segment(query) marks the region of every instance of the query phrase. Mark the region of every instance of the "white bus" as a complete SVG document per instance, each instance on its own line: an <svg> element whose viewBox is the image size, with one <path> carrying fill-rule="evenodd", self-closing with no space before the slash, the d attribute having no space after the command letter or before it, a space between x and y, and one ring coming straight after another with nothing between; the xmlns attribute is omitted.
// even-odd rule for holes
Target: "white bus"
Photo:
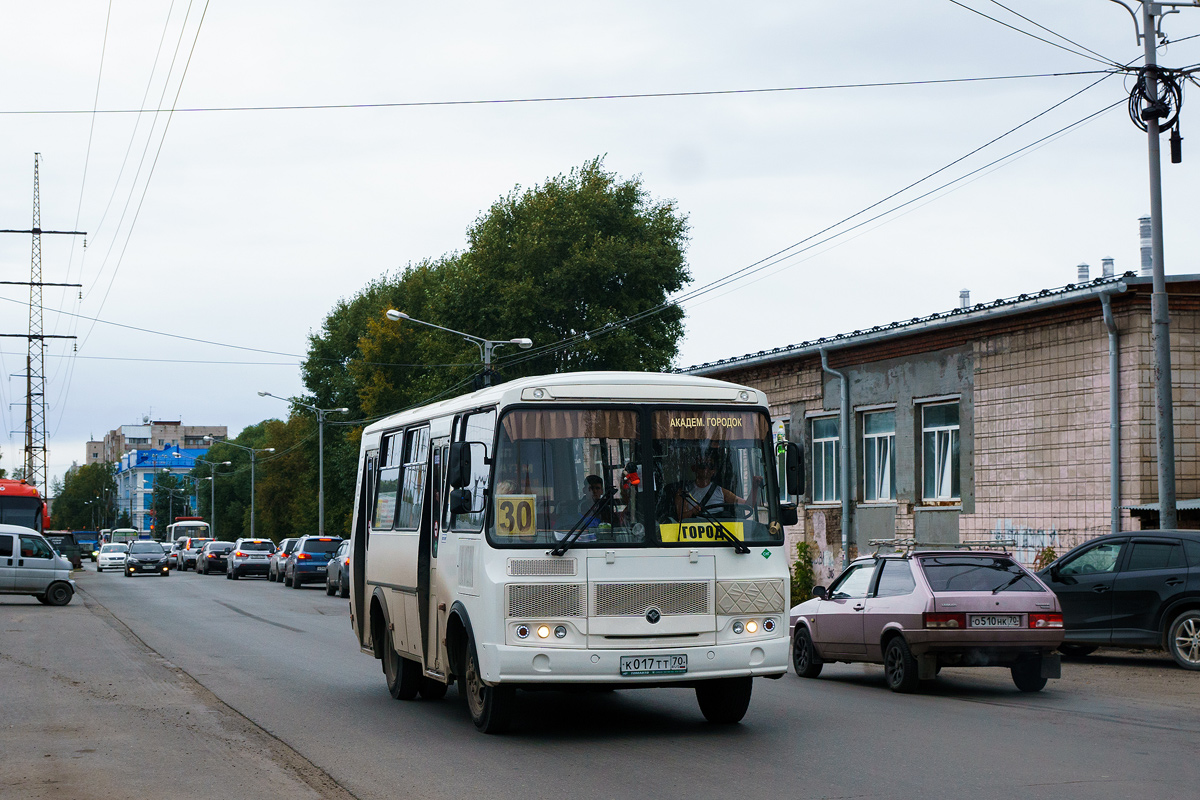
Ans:
<svg viewBox="0 0 1200 800"><path fill-rule="evenodd" d="M789 584L783 525L796 524L796 505L782 503L765 394L735 384L681 375L601 372L525 378L392 416L368 426L362 438L350 554L352 624L364 651L381 660L388 690L396 699L441 698L456 679L477 728L488 733L504 731L510 721L517 688L577 685L617 688L678 686L695 688L701 711L710 722L737 723L748 709L754 676L779 678L787 669ZM803 492L799 448L784 444L788 495Z"/></svg>

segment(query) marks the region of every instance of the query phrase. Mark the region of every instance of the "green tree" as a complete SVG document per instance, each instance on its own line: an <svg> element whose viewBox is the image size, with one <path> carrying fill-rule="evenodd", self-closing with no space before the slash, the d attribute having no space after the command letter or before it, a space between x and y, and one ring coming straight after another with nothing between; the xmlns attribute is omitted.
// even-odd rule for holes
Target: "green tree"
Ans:
<svg viewBox="0 0 1200 800"><path fill-rule="evenodd" d="M61 488L54 497L52 508L51 527L57 530L82 530L107 527L114 517L114 501L117 495L114 465L105 463L92 463L69 471L64 477Z"/></svg>

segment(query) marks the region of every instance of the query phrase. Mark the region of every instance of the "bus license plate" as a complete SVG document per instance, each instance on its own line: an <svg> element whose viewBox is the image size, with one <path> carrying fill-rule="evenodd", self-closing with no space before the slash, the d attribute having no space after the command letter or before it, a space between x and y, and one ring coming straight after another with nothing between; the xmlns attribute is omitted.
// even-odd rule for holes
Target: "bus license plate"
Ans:
<svg viewBox="0 0 1200 800"><path fill-rule="evenodd" d="M681 674L687 672L687 654L672 654L670 655L646 656L622 656L620 660L620 675L625 676L635 676L661 674Z"/></svg>
<svg viewBox="0 0 1200 800"><path fill-rule="evenodd" d="M1020 615L969 615L969 627L974 628L1017 628L1021 627L1021 619Z"/></svg>

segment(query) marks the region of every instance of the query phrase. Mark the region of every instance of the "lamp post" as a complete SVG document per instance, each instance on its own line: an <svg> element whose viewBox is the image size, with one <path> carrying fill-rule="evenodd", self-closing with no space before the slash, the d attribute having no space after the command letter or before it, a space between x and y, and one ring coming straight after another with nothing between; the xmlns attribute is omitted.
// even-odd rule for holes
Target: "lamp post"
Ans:
<svg viewBox="0 0 1200 800"><path fill-rule="evenodd" d="M275 452L275 448L253 448L245 446L226 440L222 440L218 443L235 447L250 453L251 477L251 501L250 538L255 538L255 467L257 454L263 452ZM212 436L204 436L206 440L214 443L214 447L217 442Z"/></svg>
<svg viewBox="0 0 1200 800"><path fill-rule="evenodd" d="M216 536L215 494L215 477L217 474L215 467L219 465L224 466L228 466L232 464L230 461L214 462L196 457L195 461L210 465L211 476L205 479L211 481L210 488L210 532L215 540Z"/></svg>
<svg viewBox="0 0 1200 800"><path fill-rule="evenodd" d="M455 334L474 343L479 347L484 366L483 380L484 386L491 386L491 372L492 352L499 347L509 344L513 344L523 349L529 349L532 345L532 341L528 338L515 338L507 340L490 340L414 318L405 313L393 309L387 311L386 315L389 320L396 321L406 320Z"/></svg>
<svg viewBox="0 0 1200 800"><path fill-rule="evenodd" d="M319 509L318 536L325 536L324 517L323 470L323 429L326 413L345 413L350 410L346 408L323 409L292 398L283 398L260 390L257 395L283 400L316 412L318 427L318 466L319 472L318 501Z"/></svg>

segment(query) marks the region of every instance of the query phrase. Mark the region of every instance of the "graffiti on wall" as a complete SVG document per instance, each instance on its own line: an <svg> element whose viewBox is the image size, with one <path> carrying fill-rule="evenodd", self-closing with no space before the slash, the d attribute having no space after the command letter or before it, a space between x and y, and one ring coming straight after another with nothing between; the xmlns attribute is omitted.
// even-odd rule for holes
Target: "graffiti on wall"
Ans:
<svg viewBox="0 0 1200 800"><path fill-rule="evenodd" d="M1013 555L1020 562L1028 566L1034 563L1039 552L1048 547L1053 548L1060 556L1067 548L1064 538L1056 528L1044 529L1015 524L1010 520L995 520L991 533L997 540L1012 540L1016 542L1013 548Z"/></svg>

